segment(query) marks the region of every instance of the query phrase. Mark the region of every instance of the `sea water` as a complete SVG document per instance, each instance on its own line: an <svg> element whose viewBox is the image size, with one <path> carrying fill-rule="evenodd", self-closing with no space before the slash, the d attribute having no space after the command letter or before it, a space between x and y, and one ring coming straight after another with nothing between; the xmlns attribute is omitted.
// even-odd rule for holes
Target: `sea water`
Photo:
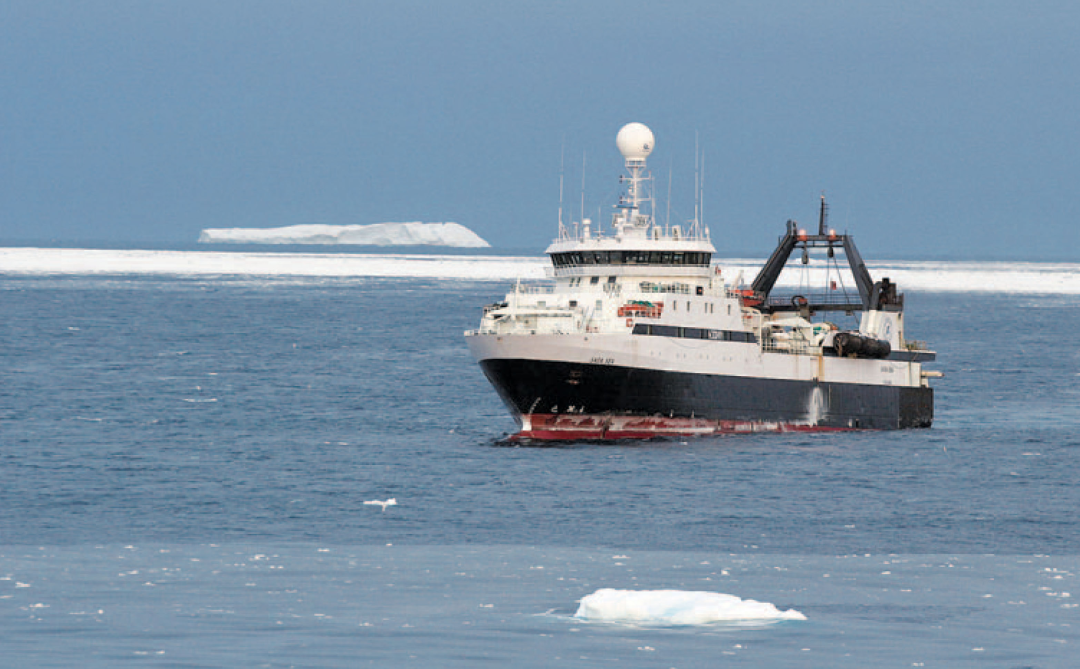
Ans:
<svg viewBox="0 0 1080 669"><path fill-rule="evenodd" d="M907 290L908 336L927 340L939 354L935 427L917 431L758 435L529 447L504 440L516 427L466 350L461 332L476 326L482 305L501 299L505 280L138 272L125 274L25 271L0 275L0 666L335 667L369 666L926 667L1071 667L1080 641L1080 520L1076 472L1080 463L1080 297L1070 292ZM799 612L807 619L678 624L661 613L641 624L575 618L581 599L605 589L729 594Z"/></svg>

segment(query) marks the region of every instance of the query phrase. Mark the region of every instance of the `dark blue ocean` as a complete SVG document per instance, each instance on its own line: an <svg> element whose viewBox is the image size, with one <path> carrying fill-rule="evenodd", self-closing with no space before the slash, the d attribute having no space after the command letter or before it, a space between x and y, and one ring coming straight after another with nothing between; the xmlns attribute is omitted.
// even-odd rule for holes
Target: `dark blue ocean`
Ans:
<svg viewBox="0 0 1080 669"><path fill-rule="evenodd" d="M476 326L482 305L501 299L505 283L410 279L6 275L0 286L0 667L482 667L983 667L1075 667L1080 656L1080 485L1080 295L907 292L907 330L938 351L935 426L920 431L735 436L623 443L522 447L504 441L516 426L469 355L461 333ZM580 598L604 587L724 592L799 610L808 619L766 625L632 626L583 622L572 617ZM364 505L393 497L397 506Z"/></svg>

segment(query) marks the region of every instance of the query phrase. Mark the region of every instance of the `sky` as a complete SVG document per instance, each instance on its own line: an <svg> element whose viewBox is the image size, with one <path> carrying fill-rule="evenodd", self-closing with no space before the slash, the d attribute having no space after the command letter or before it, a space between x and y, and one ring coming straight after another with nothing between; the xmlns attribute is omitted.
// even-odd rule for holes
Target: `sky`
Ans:
<svg viewBox="0 0 1080 669"><path fill-rule="evenodd" d="M649 164L655 178L660 218L675 222L693 217L695 145L704 154L703 214L720 255L768 254L789 217L814 227L820 193L829 198L832 227L852 233L866 258L1080 260L1080 39L1080 5L1074 2L798 0L390 1L5 1L0 4L0 244L193 244L203 228L426 221L463 223L497 248L542 250L555 234L563 174L565 219L580 218L583 181L586 217L608 220L623 167L613 139L621 125L634 120L651 126L657 142Z"/></svg>

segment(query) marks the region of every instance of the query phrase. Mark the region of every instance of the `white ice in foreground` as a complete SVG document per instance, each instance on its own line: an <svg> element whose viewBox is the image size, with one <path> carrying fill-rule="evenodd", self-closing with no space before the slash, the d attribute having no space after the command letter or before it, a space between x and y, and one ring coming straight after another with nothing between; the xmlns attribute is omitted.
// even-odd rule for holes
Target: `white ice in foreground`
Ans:
<svg viewBox="0 0 1080 669"><path fill-rule="evenodd" d="M385 500L372 500L362 502L366 505L377 505L382 507L382 511L384 512L388 506L392 506L397 505L396 498L392 498Z"/></svg>
<svg viewBox="0 0 1080 669"><path fill-rule="evenodd" d="M479 248L490 247L489 243L464 226L454 222L436 223L408 222L404 223L381 223L366 225L327 225L317 224L270 228L238 228L204 229L197 240L201 243L262 244L366 245L381 246L440 246L462 248Z"/></svg>
<svg viewBox="0 0 1080 669"><path fill-rule="evenodd" d="M699 625L717 622L803 620L807 618L801 613L794 610L781 611L771 603L755 601L721 593L669 590L639 591L608 589L601 589L583 598L575 617L583 620L658 625Z"/></svg>

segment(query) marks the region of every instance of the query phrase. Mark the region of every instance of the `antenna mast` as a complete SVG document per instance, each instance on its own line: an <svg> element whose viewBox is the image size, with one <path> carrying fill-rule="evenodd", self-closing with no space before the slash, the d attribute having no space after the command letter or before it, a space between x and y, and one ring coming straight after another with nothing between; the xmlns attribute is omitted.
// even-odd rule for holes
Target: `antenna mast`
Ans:
<svg viewBox="0 0 1080 669"><path fill-rule="evenodd" d="M695 130L695 158L694 195L695 199L694 224L696 225L700 219L700 153L698 132Z"/></svg>
<svg viewBox="0 0 1080 669"><path fill-rule="evenodd" d="M824 192L822 192L821 196L819 218L819 232L818 234L823 236L827 234L827 224L828 208L824 194Z"/></svg>
<svg viewBox="0 0 1080 669"><path fill-rule="evenodd" d="M585 181L586 159L586 151L583 150L581 180L581 199L580 212L582 223L584 222L585 214L584 215L585 192Z"/></svg>
<svg viewBox="0 0 1080 669"><path fill-rule="evenodd" d="M616 145L623 157L629 176L620 178L622 183L628 184L626 195L620 197L617 207L620 211L613 220L617 235L621 236L625 233L635 235L643 234L649 227L655 214L655 204L643 184L651 180L651 176L646 170L646 160L654 148L654 136L647 126L636 122L622 126L616 138ZM649 202L649 210L647 215L641 212L640 207L644 202Z"/></svg>
<svg viewBox="0 0 1080 669"><path fill-rule="evenodd" d="M565 141L564 139L560 154L560 167L559 190L558 226L560 238L565 237L566 231L563 222L563 201L564 179L564 165Z"/></svg>
<svg viewBox="0 0 1080 669"><path fill-rule="evenodd" d="M703 185L705 178L705 153L702 149L701 160L701 178L699 184L700 214L700 218L697 222L696 233L700 235L703 224L704 216L704 194Z"/></svg>
<svg viewBox="0 0 1080 669"><path fill-rule="evenodd" d="M669 178L667 194L665 224L665 233L670 226L670 210L672 182L672 164L669 158Z"/></svg>

